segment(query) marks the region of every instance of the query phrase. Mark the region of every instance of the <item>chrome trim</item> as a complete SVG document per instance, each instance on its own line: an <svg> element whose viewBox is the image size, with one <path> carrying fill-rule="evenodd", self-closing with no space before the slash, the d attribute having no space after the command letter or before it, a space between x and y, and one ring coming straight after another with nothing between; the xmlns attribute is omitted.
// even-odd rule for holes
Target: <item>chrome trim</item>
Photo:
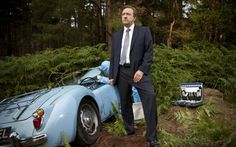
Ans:
<svg viewBox="0 0 236 147"><path fill-rule="evenodd" d="M20 144L23 146L33 146L42 144L46 142L47 140L47 134L40 134L42 135L38 135L23 139L20 139Z"/></svg>
<svg viewBox="0 0 236 147"><path fill-rule="evenodd" d="M47 134L42 134L26 138L19 138L21 137L17 134L19 133L13 132L12 132L9 138L9 142L6 144L0 145L0 147L4 147L13 146L13 147L18 146L27 147L31 146L35 146L45 143L47 140Z"/></svg>

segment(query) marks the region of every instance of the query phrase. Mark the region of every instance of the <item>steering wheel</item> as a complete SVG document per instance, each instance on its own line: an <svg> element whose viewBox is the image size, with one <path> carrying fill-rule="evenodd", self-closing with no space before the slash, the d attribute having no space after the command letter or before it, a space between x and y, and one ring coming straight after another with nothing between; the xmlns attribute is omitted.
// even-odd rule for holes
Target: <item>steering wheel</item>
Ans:
<svg viewBox="0 0 236 147"><path fill-rule="evenodd" d="M95 78L91 77L87 77L83 79L82 79L79 84L79 85L86 86L89 88L95 88L97 80Z"/></svg>

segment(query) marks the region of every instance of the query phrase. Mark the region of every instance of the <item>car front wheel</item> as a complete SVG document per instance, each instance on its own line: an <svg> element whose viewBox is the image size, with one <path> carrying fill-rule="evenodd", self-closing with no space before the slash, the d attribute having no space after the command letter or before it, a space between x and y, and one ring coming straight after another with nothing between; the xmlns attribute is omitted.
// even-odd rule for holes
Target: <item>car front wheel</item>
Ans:
<svg viewBox="0 0 236 147"><path fill-rule="evenodd" d="M78 141L77 144L83 145L87 145L92 144L97 140L101 127L101 122L99 113L97 108L94 102L88 99L85 99L81 101L78 112L77 129L77 137L76 141Z"/></svg>

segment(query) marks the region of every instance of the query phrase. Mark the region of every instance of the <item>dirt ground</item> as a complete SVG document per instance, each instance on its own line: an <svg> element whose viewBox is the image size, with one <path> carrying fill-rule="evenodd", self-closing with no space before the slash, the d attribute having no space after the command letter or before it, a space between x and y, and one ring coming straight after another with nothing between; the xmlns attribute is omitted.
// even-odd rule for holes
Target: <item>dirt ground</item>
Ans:
<svg viewBox="0 0 236 147"><path fill-rule="evenodd" d="M94 144L90 147L148 147L149 145L146 141L144 136L145 130L145 125L138 125L136 131L134 135L126 136L113 136L108 133L107 133L105 129L103 129L98 139L95 144ZM214 116L217 119L222 119L225 123L230 123L233 127L236 133L236 109L231 107L228 103L224 101L222 97L222 93L217 90L206 88L208 89L204 89L204 98L207 99L212 99L212 101L216 106L217 110L218 110ZM170 109L167 113L160 115L158 119L159 119L158 125L161 129L162 128L171 133L175 133L177 135L182 135L184 134L184 130L182 126L177 123L173 120L169 119L172 114L177 111L186 109L186 108L178 106L174 106L170 108Z"/></svg>

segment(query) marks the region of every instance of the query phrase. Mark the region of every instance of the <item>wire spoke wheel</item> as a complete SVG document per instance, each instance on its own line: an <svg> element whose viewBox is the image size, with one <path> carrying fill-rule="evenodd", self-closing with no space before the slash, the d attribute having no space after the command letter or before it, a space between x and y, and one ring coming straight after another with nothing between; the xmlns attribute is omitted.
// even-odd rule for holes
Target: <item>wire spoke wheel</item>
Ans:
<svg viewBox="0 0 236 147"><path fill-rule="evenodd" d="M88 99L83 99L80 104L78 111L77 128L77 134L76 139L75 141L77 145L82 146L86 146L94 143L97 139L101 129L101 121L100 117L99 112L96 105L92 100Z"/></svg>
<svg viewBox="0 0 236 147"><path fill-rule="evenodd" d="M83 105L81 110L80 115L81 120L80 120L84 129L89 135L94 135L97 131L98 125L99 121L98 123L98 119L95 109L90 105L87 104Z"/></svg>

